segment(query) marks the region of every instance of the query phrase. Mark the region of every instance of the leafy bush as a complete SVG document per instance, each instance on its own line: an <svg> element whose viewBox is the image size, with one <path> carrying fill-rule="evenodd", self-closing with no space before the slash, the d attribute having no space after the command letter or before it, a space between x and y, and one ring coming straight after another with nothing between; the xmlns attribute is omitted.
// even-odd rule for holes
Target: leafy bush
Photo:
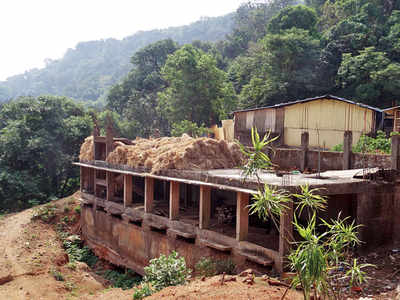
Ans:
<svg viewBox="0 0 400 300"><path fill-rule="evenodd" d="M343 144L338 144L336 145L330 150L338 152L343 152Z"/></svg>
<svg viewBox="0 0 400 300"><path fill-rule="evenodd" d="M74 209L75 213L80 214L81 213L81 209L80 205L77 205Z"/></svg>
<svg viewBox="0 0 400 300"><path fill-rule="evenodd" d="M48 203L48 204L39 207L35 207L33 210L32 220L39 219L45 222L49 222L53 220L55 218L56 214L56 206L52 204Z"/></svg>
<svg viewBox="0 0 400 300"><path fill-rule="evenodd" d="M65 280L64 277L61 272L55 269L51 269L50 272L51 275L58 281L63 281Z"/></svg>
<svg viewBox="0 0 400 300"><path fill-rule="evenodd" d="M154 293L166 287L171 286L180 285L186 283L191 271L191 270L186 268L186 264L184 258L179 256L177 252L173 251L169 256L162 255L158 258L150 260L150 265L144 268L145 276L141 284L141 288L136 288L132 299L141 299Z"/></svg>
<svg viewBox="0 0 400 300"><path fill-rule="evenodd" d="M216 275L224 273L227 274L231 275L235 274L236 266L234 263L231 259L223 260L216 260L209 258L203 257L195 266L197 272L202 276L210 277Z"/></svg>
<svg viewBox="0 0 400 300"><path fill-rule="evenodd" d="M151 287L149 283L143 283L140 288L135 288L134 290L133 299L135 300L139 300L144 298L145 297L152 295L154 292L154 291Z"/></svg>
<svg viewBox="0 0 400 300"><path fill-rule="evenodd" d="M386 138L386 134L382 131L378 131L377 134L376 138L371 137L364 135L362 135L357 143L353 148L353 152L366 153L384 153L388 154L391 153L391 142L390 138Z"/></svg>
<svg viewBox="0 0 400 300"><path fill-rule="evenodd" d="M111 282L113 287L120 288L124 290L129 289L136 285L140 282L141 278L141 277L131 270L127 269L124 273L122 273L116 270L107 270L104 274L104 278L105 278Z"/></svg>
<svg viewBox="0 0 400 300"><path fill-rule="evenodd" d="M175 250L168 256L161 254L159 258L157 258L150 260L150 265L144 268L145 274L144 281L151 283L151 286L157 291L169 286L180 285L186 283L190 273L190 270L186 268L184 257L178 257L179 255Z"/></svg>
<svg viewBox="0 0 400 300"><path fill-rule="evenodd" d="M188 120L185 120L172 124L171 135L174 136L181 136L185 133L190 135L191 136L196 138L197 137L203 136L210 132L210 130L202 124L203 125L199 126L195 123Z"/></svg>
<svg viewBox="0 0 400 300"><path fill-rule="evenodd" d="M85 262L88 266L92 267L97 263L98 259L94 254L89 247L85 246L82 247L82 242L79 236L70 236L70 237L63 241L63 246L66 251L71 262L76 261Z"/></svg>

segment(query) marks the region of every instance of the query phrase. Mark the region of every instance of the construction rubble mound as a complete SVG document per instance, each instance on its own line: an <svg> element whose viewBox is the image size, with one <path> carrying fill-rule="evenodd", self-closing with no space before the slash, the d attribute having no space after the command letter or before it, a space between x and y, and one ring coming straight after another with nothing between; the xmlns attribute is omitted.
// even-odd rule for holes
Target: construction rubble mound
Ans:
<svg viewBox="0 0 400 300"><path fill-rule="evenodd" d="M109 164L116 165L126 165L133 168L144 168L154 174L167 169L192 170L223 169L239 167L243 164L244 158L239 146L235 143L230 143L223 140L217 140L209 138L193 138L185 134L181 137L165 137L154 139L137 138L132 141L132 145L126 145L118 141L114 143L114 150L107 156L106 160ZM93 137L87 137L81 147L80 161L91 161L94 159L93 148Z"/></svg>

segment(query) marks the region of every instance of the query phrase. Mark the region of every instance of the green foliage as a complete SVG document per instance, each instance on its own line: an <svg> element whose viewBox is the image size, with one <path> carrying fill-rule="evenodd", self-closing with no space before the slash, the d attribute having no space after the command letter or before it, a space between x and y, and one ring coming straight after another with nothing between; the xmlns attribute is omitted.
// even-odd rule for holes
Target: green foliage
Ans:
<svg viewBox="0 0 400 300"><path fill-rule="evenodd" d="M139 300L151 295L156 291L154 291L149 283L144 283L139 287L134 289L133 299L135 300Z"/></svg>
<svg viewBox="0 0 400 300"><path fill-rule="evenodd" d="M55 218L56 214L56 207L54 204L48 203L48 204L36 207L33 209L32 220L40 219L41 220L47 223L52 221Z"/></svg>
<svg viewBox="0 0 400 300"><path fill-rule="evenodd" d="M29 200L36 200L33 204L44 203L55 197L59 198L64 197L76 190L78 186L79 169L70 164L77 158L82 141L90 134L92 121L90 117L81 106L64 97L43 96L36 98L28 97L9 102L0 108L0 206L5 208L20 209L33 205Z"/></svg>
<svg viewBox="0 0 400 300"><path fill-rule="evenodd" d="M78 214L82 213L81 212L81 208L80 205L78 205L74 207L74 212Z"/></svg>
<svg viewBox="0 0 400 300"><path fill-rule="evenodd" d="M168 87L163 91L158 94L160 101L159 109L163 111L167 120L171 123L187 120L200 124L204 123L207 127L226 117L226 114L232 110L235 106L235 95L233 87L228 81L226 73L217 67L215 58L199 49L191 45L185 45L173 54L169 56L164 66L161 71L162 77L167 83Z"/></svg>
<svg viewBox="0 0 400 300"><path fill-rule="evenodd" d="M175 123L172 124L171 135L174 136L181 136L185 133L193 137L199 137L207 135L210 131L211 130L203 125L199 126L195 123L188 120L183 120L183 121Z"/></svg>
<svg viewBox="0 0 400 300"><path fill-rule="evenodd" d="M115 270L108 270L103 274L104 278L110 281L113 287L118 288L120 288L124 290L129 289L136 285L140 282L141 278L141 277L131 270L127 270L123 273L120 272Z"/></svg>
<svg viewBox="0 0 400 300"><path fill-rule="evenodd" d="M196 263L195 268L196 272L202 276L209 277L216 275L225 273L231 275L235 274L236 266L232 260L230 259L225 260L221 259L214 259L207 257L203 257Z"/></svg>
<svg viewBox="0 0 400 300"><path fill-rule="evenodd" d="M342 144L338 144L334 146L333 146L331 150L334 151L339 152L343 152L343 144L341 143Z"/></svg>
<svg viewBox="0 0 400 300"><path fill-rule="evenodd" d="M179 256L177 252L173 251L169 256L162 255L158 258L151 259L149 266L144 268L145 273L144 282L150 283L153 289L157 291L169 286L180 285L186 283L191 271L188 268L187 270L184 258Z"/></svg>
<svg viewBox="0 0 400 300"><path fill-rule="evenodd" d="M323 189L319 188L310 189L309 185L305 184L300 186L301 192L300 194L295 194L291 195L294 196L297 200L296 206L296 210L297 210L299 215L301 215L304 209L306 208L314 212L326 210L327 202L326 196L322 196L317 193Z"/></svg>
<svg viewBox="0 0 400 300"><path fill-rule="evenodd" d="M98 259L93 253L89 247L87 246L82 246L82 242L78 235L77 236L73 235L68 237L63 240L63 246L67 254L68 254L69 260L71 262L77 261L84 262L90 267L92 267L97 263Z"/></svg>
<svg viewBox="0 0 400 300"><path fill-rule="evenodd" d="M272 149L270 144L279 138L278 137L270 138L270 132L264 135L263 139L261 140L256 127L251 130L252 143L253 149L249 150L244 146L238 142L237 142L242 152L247 158L246 164L242 167L242 171L246 179L249 176L256 176L258 180L258 171L265 169L270 169L273 165L269 157L265 152Z"/></svg>
<svg viewBox="0 0 400 300"><path fill-rule="evenodd" d="M65 279L62 273L59 271L53 268L50 270L50 274L56 279L54 280L61 281L65 281Z"/></svg>
<svg viewBox="0 0 400 300"><path fill-rule="evenodd" d="M278 34L282 31L293 28L297 28L307 30L310 32L315 32L316 30L317 16L314 10L306 6L302 5L298 5L294 6L290 6L283 9L275 16L271 20L267 27L269 32L274 34Z"/></svg>
<svg viewBox="0 0 400 300"><path fill-rule="evenodd" d="M364 134L360 136L360 138L355 146L353 146L353 152L364 153L383 153L390 154L391 152L391 140L390 138L386 138L386 134L382 131L378 131L377 134L375 138L365 135Z"/></svg>

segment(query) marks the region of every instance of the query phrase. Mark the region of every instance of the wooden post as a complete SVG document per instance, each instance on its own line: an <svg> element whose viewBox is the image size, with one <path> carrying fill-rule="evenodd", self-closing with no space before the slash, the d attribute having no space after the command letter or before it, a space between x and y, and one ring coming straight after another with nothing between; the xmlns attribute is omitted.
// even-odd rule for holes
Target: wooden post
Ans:
<svg viewBox="0 0 400 300"><path fill-rule="evenodd" d="M133 179L132 175L125 174L124 177L124 206L125 208L131 206L132 206L133 201L132 197L133 185Z"/></svg>
<svg viewBox="0 0 400 300"><path fill-rule="evenodd" d="M149 177L145 177L145 213L151 213L153 209L154 193L154 178Z"/></svg>
<svg viewBox="0 0 400 300"><path fill-rule="evenodd" d="M394 170L400 170L400 136L398 135L393 135L391 138L391 168Z"/></svg>
<svg viewBox="0 0 400 300"><path fill-rule="evenodd" d="M291 247L291 243L293 239L293 201L289 201L287 205L287 209L280 217L280 227L279 232L280 230L279 241L279 263L277 266L277 272L283 272L286 262L286 258L290 251Z"/></svg>
<svg viewBox="0 0 400 300"><path fill-rule="evenodd" d="M179 193L180 191L179 186L179 182L173 181L171 181L170 184L170 199L169 216L170 220L177 220L179 216Z"/></svg>
<svg viewBox="0 0 400 300"><path fill-rule="evenodd" d="M304 172L307 167L307 156L309 144L309 133L307 132L303 132L301 135L301 147L302 151L301 153L300 168L301 172Z"/></svg>
<svg viewBox="0 0 400 300"><path fill-rule="evenodd" d="M352 153L352 132L350 131L346 131L344 132L343 151L343 170L351 169L352 165L351 159Z"/></svg>
<svg viewBox="0 0 400 300"><path fill-rule="evenodd" d="M204 229L208 228L210 222L211 212L211 187L202 185L200 187L200 209L199 216L200 218L199 223L199 227L200 229Z"/></svg>
<svg viewBox="0 0 400 300"><path fill-rule="evenodd" d="M248 209L249 201L249 194L240 192L237 192L237 211L236 232L236 239L239 241L244 241L247 239L248 233L248 221L249 213Z"/></svg>
<svg viewBox="0 0 400 300"><path fill-rule="evenodd" d="M115 187L114 180L114 175L112 172L108 172L107 170L106 175L106 189L107 189L106 193L106 197L107 201L113 201L114 195L114 185Z"/></svg>

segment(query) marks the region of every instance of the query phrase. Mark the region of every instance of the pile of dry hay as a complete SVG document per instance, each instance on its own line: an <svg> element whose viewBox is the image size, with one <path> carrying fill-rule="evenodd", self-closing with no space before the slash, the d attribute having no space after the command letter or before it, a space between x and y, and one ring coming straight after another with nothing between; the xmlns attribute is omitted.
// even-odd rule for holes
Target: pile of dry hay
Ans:
<svg viewBox="0 0 400 300"><path fill-rule="evenodd" d="M84 142L81 146L79 159L81 160L79 161L92 161L94 160L93 143L93 136L90 136L86 138Z"/></svg>
<svg viewBox="0 0 400 300"><path fill-rule="evenodd" d="M138 138L132 142L132 145L126 145L120 142L115 142L115 150L109 154L106 160L108 163L116 165L127 165L133 168L139 168L143 167L153 173L158 173L162 170L169 169L192 170L221 169L238 167L243 164L243 156L238 145L234 143L229 143L223 140L217 140L209 138L192 138L187 135L180 137L166 137L154 139L148 139ZM87 147L86 143L93 143L93 139L87 138L81 148L81 154L80 159L86 159L93 154L86 151Z"/></svg>

